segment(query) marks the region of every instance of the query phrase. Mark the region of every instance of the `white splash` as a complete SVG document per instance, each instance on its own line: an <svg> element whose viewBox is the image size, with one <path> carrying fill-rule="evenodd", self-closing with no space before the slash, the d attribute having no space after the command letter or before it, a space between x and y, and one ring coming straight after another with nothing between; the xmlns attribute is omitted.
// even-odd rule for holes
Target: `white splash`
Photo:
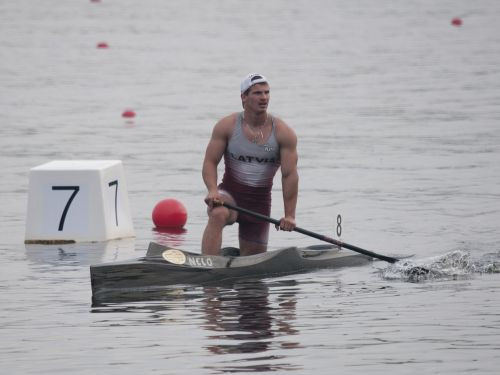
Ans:
<svg viewBox="0 0 500 375"><path fill-rule="evenodd" d="M426 280L447 279L461 279L470 277L474 273L478 271L478 267L472 260L468 252L457 250L445 254L440 256L418 260L404 260L393 264L381 272L383 278L389 280L400 280L412 282L418 282Z"/></svg>

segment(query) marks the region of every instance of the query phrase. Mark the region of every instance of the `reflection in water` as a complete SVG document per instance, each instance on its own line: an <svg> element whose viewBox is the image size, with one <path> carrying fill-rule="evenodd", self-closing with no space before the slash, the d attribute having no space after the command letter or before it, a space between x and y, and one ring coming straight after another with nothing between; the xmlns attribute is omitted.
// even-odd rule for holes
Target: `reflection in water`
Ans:
<svg viewBox="0 0 500 375"><path fill-rule="evenodd" d="M176 301L188 302L202 298L198 287L167 286L163 288L145 290L141 289L135 290L119 290L112 293L106 294L100 298L92 297L92 313L121 312L134 312L138 310L144 311L148 311L156 316L156 313L173 309Z"/></svg>
<svg viewBox="0 0 500 375"><path fill-rule="evenodd" d="M25 244L25 250L28 260L34 264L42 265L61 266L86 266L112 260L116 260L118 256L125 257L134 253L135 241L132 237L128 239L115 240L100 242L86 242L66 244L47 245L43 244Z"/></svg>
<svg viewBox="0 0 500 375"><path fill-rule="evenodd" d="M30 261L36 264L46 264L54 266L69 266L88 265L100 262L103 255L107 247L107 243L101 242L99 243L77 243L52 245L30 244L25 245L26 254L29 260Z"/></svg>
<svg viewBox="0 0 500 375"><path fill-rule="evenodd" d="M148 312L148 318L140 317L141 323L163 324L164 321L170 325L177 314L184 320L189 309L191 313L199 313L206 322L200 326L210 333L206 336L208 343L205 347L211 354L222 355L233 354L245 354L229 361L218 361L223 365L205 367L216 372L247 372L299 370L301 367L286 362L287 356L283 356L283 349L299 348L299 343L289 339L299 333L295 326L295 310L297 302L297 283L293 280L276 281L266 283L259 280L246 280L222 286L188 287L169 287L148 291L128 291L115 294L105 301L93 301L92 313ZM108 325L109 320L103 320L101 324ZM164 315L168 311L168 318Z"/></svg>
<svg viewBox="0 0 500 375"><path fill-rule="evenodd" d="M155 242L165 246L176 248L182 247L182 246L185 241L185 234L188 232L183 228L162 228L154 227L153 230Z"/></svg>
<svg viewBox="0 0 500 375"><path fill-rule="evenodd" d="M298 369L297 367L287 364L276 364L272 362L285 357L270 354L262 356L265 352L269 352L276 348L295 348L300 345L296 342L284 341L281 337L287 337L299 333L293 326L295 319L296 291L292 289L284 290L282 284L275 304L270 302L269 293L269 285L261 281L247 281L236 284L229 290L218 287L205 287L204 307L206 319L205 329L216 332L208 337L217 343L205 347L212 353L221 355L225 354L246 353L261 353L260 357L252 357L246 356L233 365L216 368L222 372L232 372L251 371L255 372ZM242 361L246 364L250 361L251 365L240 365Z"/></svg>

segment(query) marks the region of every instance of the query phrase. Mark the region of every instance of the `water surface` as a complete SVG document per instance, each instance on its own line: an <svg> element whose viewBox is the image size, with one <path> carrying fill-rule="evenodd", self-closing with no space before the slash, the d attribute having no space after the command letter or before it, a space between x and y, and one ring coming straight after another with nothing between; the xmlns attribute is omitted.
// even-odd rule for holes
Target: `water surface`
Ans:
<svg viewBox="0 0 500 375"><path fill-rule="evenodd" d="M499 359L500 297L498 288L500 168L500 58L499 5L494 1L359 1L181 1L21 1L0 3L1 156L0 271L0 367L9 373L30 374L77 373L117 373L215 374L235 372L343 374L498 373ZM342 240L391 256L416 255L410 260L433 268L431 276L409 281L403 270L378 261L367 266L208 287L179 286L92 306L89 264L142 257L150 240L198 252L206 217L200 164L212 126L221 116L240 110L239 82L247 73L256 71L268 76L272 89L271 111L293 126L299 138L300 193L296 219L301 227L334 236L337 214L342 214ZM136 239L103 243L43 247L23 244L29 168L57 159L120 159L124 162L136 235ZM163 233L152 230L151 211L156 203L167 196L181 200L190 214L184 234ZM270 248L311 245L318 242L295 233L271 232ZM282 210L279 175L275 181L273 217L280 217ZM236 228L227 229L223 244L234 247L237 239ZM127 121L120 116L127 107L136 110L137 118ZM449 23L458 15L464 24L456 28ZM98 42L108 42L109 49L96 49Z"/></svg>

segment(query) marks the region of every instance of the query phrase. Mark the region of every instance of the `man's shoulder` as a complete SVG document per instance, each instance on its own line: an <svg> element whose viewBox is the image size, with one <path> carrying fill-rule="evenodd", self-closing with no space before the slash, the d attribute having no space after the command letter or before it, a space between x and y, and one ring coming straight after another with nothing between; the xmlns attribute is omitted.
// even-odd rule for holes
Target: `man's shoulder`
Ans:
<svg viewBox="0 0 500 375"><path fill-rule="evenodd" d="M236 113L232 113L224 117L219 120L219 123L225 123L234 124L239 114L237 111Z"/></svg>
<svg viewBox="0 0 500 375"><path fill-rule="evenodd" d="M285 121L278 117L274 116L273 115L275 121L276 131L276 135L279 143L287 142L285 143L292 142L296 142L296 135L294 131Z"/></svg>
<svg viewBox="0 0 500 375"><path fill-rule="evenodd" d="M277 116L273 115L272 114L273 121L277 129L284 129L288 130L288 129L292 130L290 126L281 118Z"/></svg>
<svg viewBox="0 0 500 375"><path fill-rule="evenodd" d="M214 134L227 138L231 136L235 126L236 120L238 113L234 113L220 119L215 125L214 128Z"/></svg>
<svg viewBox="0 0 500 375"><path fill-rule="evenodd" d="M232 127L234 127L236 120L236 119L239 114L237 113L233 113L231 114L226 116L222 118L217 122L216 127L223 129L232 129Z"/></svg>

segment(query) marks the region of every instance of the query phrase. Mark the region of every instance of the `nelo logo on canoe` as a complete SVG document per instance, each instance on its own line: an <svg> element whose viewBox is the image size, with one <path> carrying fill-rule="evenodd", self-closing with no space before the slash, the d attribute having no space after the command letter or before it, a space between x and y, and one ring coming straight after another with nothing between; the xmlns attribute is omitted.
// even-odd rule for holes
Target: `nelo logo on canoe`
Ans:
<svg viewBox="0 0 500 375"><path fill-rule="evenodd" d="M209 257L204 257L188 256L187 258L189 265L195 267L199 267L212 268L213 266L213 262L211 258Z"/></svg>
<svg viewBox="0 0 500 375"><path fill-rule="evenodd" d="M181 251L173 249L168 249L170 250L167 250L162 253L162 257L168 262L179 265L182 265L186 263L186 258L185 254Z"/></svg>
<svg viewBox="0 0 500 375"><path fill-rule="evenodd" d="M203 256L193 256L187 255L183 252L179 250L173 249L168 249L163 252L162 256L167 262L178 265L188 265L194 267L213 268L214 266L213 260L209 257Z"/></svg>

